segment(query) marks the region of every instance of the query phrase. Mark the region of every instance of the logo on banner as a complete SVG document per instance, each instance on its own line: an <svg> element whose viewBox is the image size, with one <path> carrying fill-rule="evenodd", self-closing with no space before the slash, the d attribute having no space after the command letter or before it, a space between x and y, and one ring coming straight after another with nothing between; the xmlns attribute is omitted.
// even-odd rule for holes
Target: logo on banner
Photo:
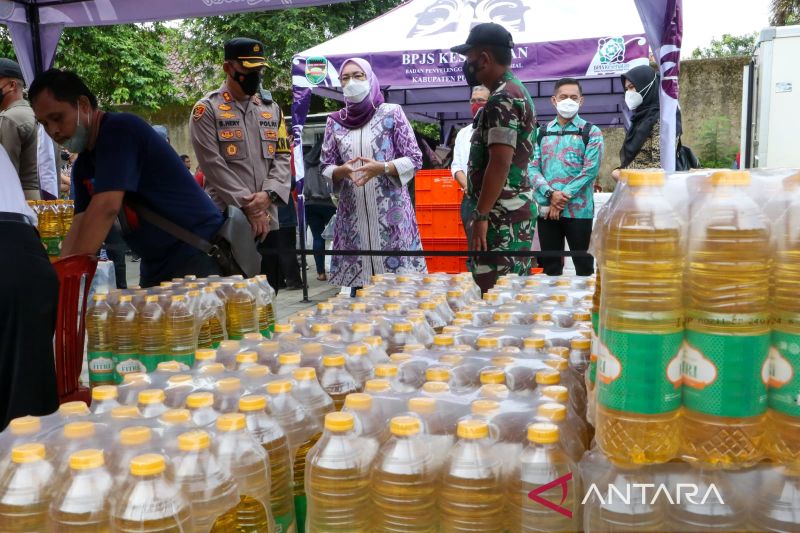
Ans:
<svg viewBox="0 0 800 533"><path fill-rule="evenodd" d="M328 62L325 57L317 56L307 58L305 64L305 74L306 78L311 84L316 85L320 84L326 79L328 70Z"/></svg>
<svg viewBox="0 0 800 533"><path fill-rule="evenodd" d="M649 64L646 39L642 36L631 37L627 40L622 36L598 38L597 49L586 71L586 76L607 75L619 75L636 66Z"/></svg>
<svg viewBox="0 0 800 533"><path fill-rule="evenodd" d="M601 64L617 64L624 63L625 59L625 45L624 38L620 37L610 37L606 38L602 38L598 40L598 51L599 59Z"/></svg>

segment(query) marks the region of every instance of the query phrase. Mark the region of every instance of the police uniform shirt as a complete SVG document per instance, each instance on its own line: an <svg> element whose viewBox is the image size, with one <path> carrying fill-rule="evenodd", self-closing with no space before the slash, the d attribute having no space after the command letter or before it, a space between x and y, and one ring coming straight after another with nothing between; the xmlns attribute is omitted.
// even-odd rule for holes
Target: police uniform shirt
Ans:
<svg viewBox="0 0 800 533"><path fill-rule="evenodd" d="M10 105L7 109L0 113L0 143L5 149L22 183L23 189L39 191L37 151L37 123L31 107L26 100L18 100Z"/></svg>
<svg viewBox="0 0 800 533"><path fill-rule="evenodd" d="M291 144L280 107L276 103L263 101L258 94L243 102L236 101L225 82L219 89L208 94L194 106L190 123L191 140L199 163L205 175L205 188L217 206L222 210L229 205L242 206L245 197L259 191L274 192L285 203L289 201L291 176ZM273 204L268 210L271 216L270 229L275 231L279 227L277 206Z"/></svg>

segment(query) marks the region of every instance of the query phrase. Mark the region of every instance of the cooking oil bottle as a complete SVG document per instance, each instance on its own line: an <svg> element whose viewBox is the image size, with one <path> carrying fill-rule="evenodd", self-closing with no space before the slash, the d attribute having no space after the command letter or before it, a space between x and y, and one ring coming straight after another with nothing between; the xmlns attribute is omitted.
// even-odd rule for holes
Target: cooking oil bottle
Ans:
<svg viewBox="0 0 800 533"><path fill-rule="evenodd" d="M770 478L758 492L757 500L751 512L752 531L787 532L800 531L800 470L795 467L775 468Z"/></svg>
<svg viewBox="0 0 800 533"><path fill-rule="evenodd" d="M205 391L190 393L186 399L186 406L191 414L192 422L198 427L205 427L215 423L218 413L213 409L214 401L214 396L211 392Z"/></svg>
<svg viewBox="0 0 800 533"><path fill-rule="evenodd" d="M156 418L162 414L169 408L165 405L166 395L162 389L146 389L139 392L138 399L138 406L140 413L143 418Z"/></svg>
<svg viewBox="0 0 800 533"><path fill-rule="evenodd" d="M325 432L317 444L308 454L306 489L308 504L308 512L306 526L306 533L321 533L335 530L356 533L366 533L372 530L372 518L369 507L370 501L370 493L369 489L371 458L364 454L354 430L354 418L352 414L336 412L327 414L325 418Z"/></svg>
<svg viewBox="0 0 800 533"><path fill-rule="evenodd" d="M592 298L591 316L592 324L592 331L590 359L589 367L586 373L585 378L587 394L587 407L586 418L588 423L594 427L596 423L596 397L597 393L596 380L597 361L600 349L599 330L600 302L602 294L602 280L600 268L597 268L595 288Z"/></svg>
<svg viewBox="0 0 800 533"><path fill-rule="evenodd" d="M114 383L113 342L112 335L112 323L113 311L107 300L107 294L93 294L92 302L86 314L87 350L87 359L91 386L102 385L109 385Z"/></svg>
<svg viewBox="0 0 800 533"><path fill-rule="evenodd" d="M111 412L111 410L120 405L118 401L118 391L116 386L112 385L101 385L92 388L92 401L91 410L93 414L100 415Z"/></svg>
<svg viewBox="0 0 800 533"><path fill-rule="evenodd" d="M52 262L58 259L60 253L62 237L58 214L54 202L42 202L41 209L38 213L38 229L42 242L51 261Z"/></svg>
<svg viewBox="0 0 800 533"><path fill-rule="evenodd" d="M141 311L139 321L140 343L140 360L147 372L153 372L159 363L165 361L166 347L166 339L165 335L166 325L166 316L160 304L158 295L147 295Z"/></svg>
<svg viewBox="0 0 800 533"><path fill-rule="evenodd" d="M190 505L196 531L225 532L237 532L237 506L239 502L239 496L236 485L229 472L225 470L210 449L211 439L205 430L193 430L181 434L178 438L179 454L173 458L175 465L175 480L180 484L190 500Z"/></svg>
<svg viewBox="0 0 800 533"><path fill-rule="evenodd" d="M218 295L213 287L208 286L203 288L200 301L200 307L202 319L200 325L200 333L198 337L198 346L204 348L217 348L222 341L225 340L225 331L223 326L225 323L225 305ZM202 338L202 344L199 342Z"/></svg>
<svg viewBox="0 0 800 533"><path fill-rule="evenodd" d="M750 174L746 171L723 171L712 174L710 181L711 189L698 207L691 223L688 250L686 321L686 338L683 367L683 454L687 460L722 466L742 466L752 464L760 459L765 431L769 369L768 357L770 341L769 298L771 259L769 222L749 194Z"/></svg>
<svg viewBox="0 0 800 533"><path fill-rule="evenodd" d="M507 528L508 533L531 533L543 531L576 532L580 531L580 502L577 490L580 484L577 478L578 471L577 466L566 454L560 444L560 433L558 427L549 423L534 423L528 427L527 433L528 445L517 459L515 467L510 475L506 490ZM537 497L558 504L566 513L555 512L528 496L531 492L540 490ZM551 484L555 480L563 480L563 484ZM546 484L551 487L541 491Z"/></svg>
<svg viewBox="0 0 800 533"><path fill-rule="evenodd" d="M153 434L150 427L142 425L130 425L120 430L117 436L116 445L111 451L109 465L112 471L112 474L119 483L123 482L128 470L124 465L129 465L131 459L137 456L154 450L153 439Z"/></svg>
<svg viewBox="0 0 800 533"><path fill-rule="evenodd" d="M345 398L344 411L353 414L355 422L355 433L360 437L373 440L375 449L382 444L388 437L385 420L374 401L371 395L364 393L351 393Z"/></svg>
<svg viewBox="0 0 800 533"><path fill-rule="evenodd" d="M267 326L268 333L261 332L265 337L269 337L274 330L276 319L274 308L274 291L268 282L266 275L259 275L254 278L257 282L264 295L266 302L265 309L265 319ZM259 323L262 323L261 318L259 318Z"/></svg>
<svg viewBox="0 0 800 533"><path fill-rule="evenodd" d="M422 424L420 419L412 416L399 416L391 419L390 428L392 438L381 447L374 464L370 486L373 504L376 513L373 531L377 533L438 533L438 522L436 504L436 491L438 484L438 473L431 448L422 433Z"/></svg>
<svg viewBox="0 0 800 533"><path fill-rule="evenodd" d="M245 334L258 331L258 318L256 304L256 300L252 293L248 290L248 285L244 282L239 282L234 284L233 289L228 296L226 303L226 318L227 322L226 327L229 339L238 340L242 339Z"/></svg>
<svg viewBox="0 0 800 533"><path fill-rule="evenodd" d="M112 477L105 465L103 451L99 449L88 449L73 453L69 459L71 475L64 485L58 487L50 507L50 526L54 531L85 532L101 532L109 530L109 514L108 501L113 483Z"/></svg>
<svg viewBox="0 0 800 533"><path fill-rule="evenodd" d="M683 338L682 315L682 224L664 194L664 171L628 171L626 192L609 216L599 257L603 280L600 341L603 347L598 367L597 443L614 463L631 465L667 462L676 455L680 441L678 414L681 402L680 349Z"/></svg>
<svg viewBox="0 0 800 533"><path fill-rule="evenodd" d="M238 411L238 405L241 394L241 380L237 377L226 377L216 381L215 386L215 397L214 408L217 413L232 413Z"/></svg>
<svg viewBox="0 0 800 533"><path fill-rule="evenodd" d="M115 382L120 383L126 374L143 371L139 358L139 345L138 312L132 301L132 295L121 295L112 316L113 357Z"/></svg>
<svg viewBox="0 0 800 533"><path fill-rule="evenodd" d="M458 441L452 449L443 469L443 475L439 492L438 507L440 515L440 532L445 533L462 533L470 532L501 533L505 525L504 517L503 488L501 477L501 462L492 452L489 445L489 426L485 420L470 419L459 421L457 428Z"/></svg>
<svg viewBox="0 0 800 533"><path fill-rule="evenodd" d="M261 446L247 430L245 416L241 413L228 413L220 416L216 423L217 433L216 452L223 470L230 472L238 487L240 500L236 510L236 521L237 531L246 531L262 533L274 533L275 529L270 509L270 475L267 454Z"/></svg>
<svg viewBox="0 0 800 533"><path fill-rule="evenodd" d="M358 391L359 387L357 382L353 376L349 373L345 367L345 356L341 354L334 354L323 357L323 364L324 368L320 379L320 383L322 387L333 399L336 410L341 410L347 395Z"/></svg>
<svg viewBox="0 0 800 533"><path fill-rule="evenodd" d="M266 453L269 461L270 492L270 505L275 525L275 533L292 533L296 532L294 506L292 490L292 471L288 441L286 435L280 425L266 413L267 401L266 396L258 395L249 395L241 398L239 402L239 409L245 416L247 428Z"/></svg>
<svg viewBox="0 0 800 533"><path fill-rule="evenodd" d="M784 188L790 200L787 210L774 226L776 235L775 260L772 276L772 295L771 306L773 313L772 345L770 353L771 365L769 383L769 416L767 453L778 462L800 471L800 372L800 273L800 241L797 237L797 230L800 226L800 174L795 174L786 180Z"/></svg>
<svg viewBox="0 0 800 533"><path fill-rule="evenodd" d="M190 504L179 485L166 476L166 461L164 456L159 454L144 454L131 459L129 467L130 474L119 491L113 491L116 496L112 500L111 530L115 533L136 533L140 532L161 533L182 533L194 530Z"/></svg>
<svg viewBox="0 0 800 533"><path fill-rule="evenodd" d="M302 367L294 370L292 376L295 381L295 385L292 391L294 397L313 418L320 428L323 426L325 414L336 410L334 402L330 396L321 386L317 378L315 369L311 367Z"/></svg>
<svg viewBox="0 0 800 533"><path fill-rule="evenodd" d="M52 481L54 477L54 469L46 459L46 448L42 443L33 442L16 446L11 451L11 465L0 474L0 523L8 533L39 532L47 532L48 507L51 499Z"/></svg>
<svg viewBox="0 0 800 533"><path fill-rule="evenodd" d="M179 362L191 368L194 363L194 353L196 349L195 324L194 317L189 308L184 295L173 295L166 313L166 355L167 359Z"/></svg>

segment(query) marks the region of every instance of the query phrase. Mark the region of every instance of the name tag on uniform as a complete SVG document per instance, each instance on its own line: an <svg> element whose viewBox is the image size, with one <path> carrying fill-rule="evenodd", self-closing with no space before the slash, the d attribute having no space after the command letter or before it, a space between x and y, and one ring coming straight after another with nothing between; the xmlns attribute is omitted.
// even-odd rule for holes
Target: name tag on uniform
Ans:
<svg viewBox="0 0 800 533"><path fill-rule="evenodd" d="M217 120L217 126L219 130L226 129L230 129L241 128L241 121L238 119L234 120Z"/></svg>

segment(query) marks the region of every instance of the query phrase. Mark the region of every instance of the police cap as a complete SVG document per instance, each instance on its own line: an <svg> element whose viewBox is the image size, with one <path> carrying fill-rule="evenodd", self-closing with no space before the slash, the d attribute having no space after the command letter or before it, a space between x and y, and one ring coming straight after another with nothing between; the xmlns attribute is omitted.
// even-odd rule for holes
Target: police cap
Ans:
<svg viewBox="0 0 800 533"><path fill-rule="evenodd" d="M264 54L264 44L254 39L244 38L234 38L225 43L224 48L224 60L240 60L245 68L255 68L265 66L266 62Z"/></svg>

